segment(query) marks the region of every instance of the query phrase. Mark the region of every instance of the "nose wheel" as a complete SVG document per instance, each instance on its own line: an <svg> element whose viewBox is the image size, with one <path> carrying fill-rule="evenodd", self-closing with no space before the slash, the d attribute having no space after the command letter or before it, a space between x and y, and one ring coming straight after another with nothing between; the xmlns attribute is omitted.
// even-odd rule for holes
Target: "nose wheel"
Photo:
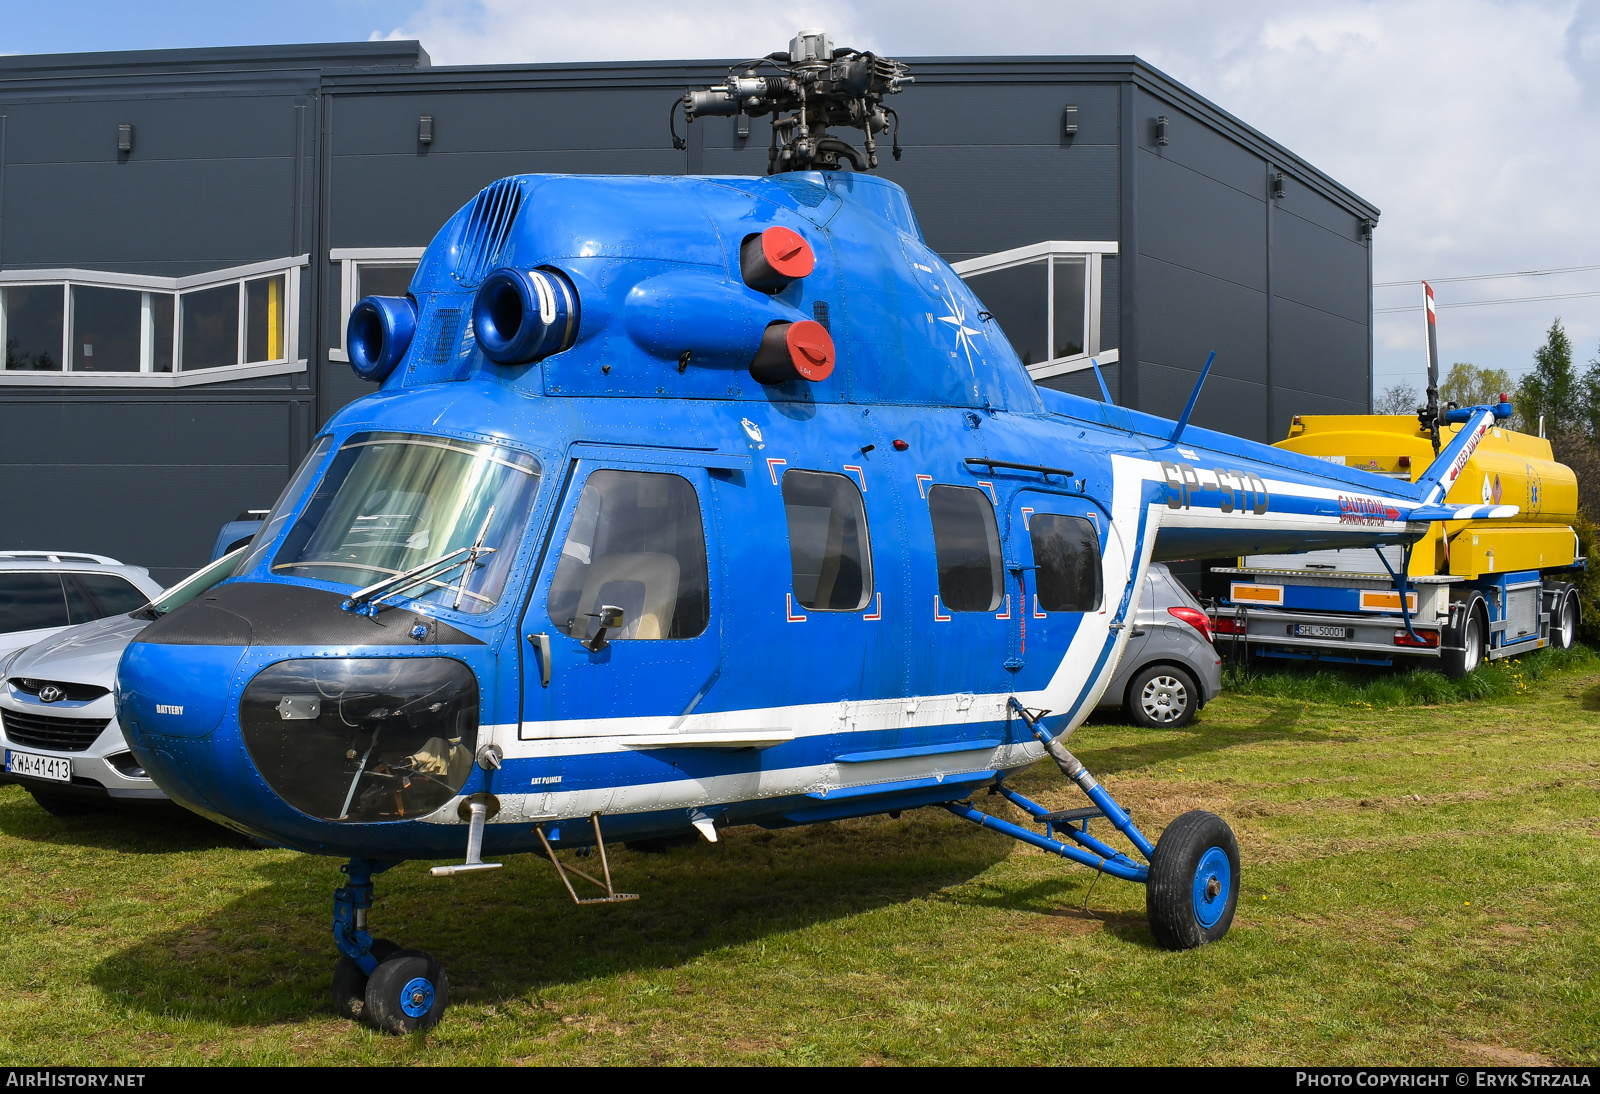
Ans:
<svg viewBox="0 0 1600 1094"><path fill-rule="evenodd" d="M429 1029L440 1021L448 1004L448 979L443 969L432 956L421 950L408 949L398 951L380 963L366 984L363 1020L385 1032L400 1034Z"/></svg>
<svg viewBox="0 0 1600 1094"><path fill-rule="evenodd" d="M374 939L367 930L367 914L373 902L372 876L395 864L356 859L341 868L349 877L348 883L335 891L334 938L341 955L334 969L332 988L334 1007L345 1018L364 1022L387 1033L404 1034L431 1028L441 1020L449 1002L448 978L438 961L422 950L404 949L385 939Z"/></svg>

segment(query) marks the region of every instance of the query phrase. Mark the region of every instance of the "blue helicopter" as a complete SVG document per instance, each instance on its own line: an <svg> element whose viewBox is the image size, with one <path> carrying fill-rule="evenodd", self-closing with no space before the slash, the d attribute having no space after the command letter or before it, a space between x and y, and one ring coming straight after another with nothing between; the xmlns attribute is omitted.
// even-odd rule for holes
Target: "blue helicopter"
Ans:
<svg viewBox="0 0 1600 1094"><path fill-rule="evenodd" d="M373 876L407 859L464 860L432 869L439 878L494 870L485 856L547 854L576 902L635 899L612 886L608 842L717 834L728 825L788 826L930 806L1146 888L1150 928L1160 945L1178 950L1221 939L1231 924L1241 882L1237 840L1221 817L1190 811L1151 841L1064 745L1115 672L1134 596L1152 560L1411 543L1435 520L1512 514L1514 507L1449 507L1441 501L1478 440L1509 406L1450 411L1465 427L1416 484L1397 482L1187 425L1199 387L1178 422L1038 388L979 300L925 243L904 190L873 175L873 137L892 123L881 99L911 80L903 65L802 33L790 47L683 101L685 115L744 112L774 117L772 172L767 178L514 176L488 185L433 238L405 298L366 298L348 321L352 367L382 386L325 425L229 581L148 626L125 652L116 681L119 718L138 761L175 800L223 824L298 851L349 859L334 897L335 1001L341 1013L396 1033L433 1026L448 1006L448 977L433 956L372 937ZM1008 788L1006 776L1048 755L1089 798L1085 808L1053 812ZM1040 831L982 811L972 799L984 790L1017 806ZM825 131L843 123L864 129L867 157ZM1132 847L1123 851L1088 830L1102 816ZM587 871L560 851L599 851Z"/></svg>

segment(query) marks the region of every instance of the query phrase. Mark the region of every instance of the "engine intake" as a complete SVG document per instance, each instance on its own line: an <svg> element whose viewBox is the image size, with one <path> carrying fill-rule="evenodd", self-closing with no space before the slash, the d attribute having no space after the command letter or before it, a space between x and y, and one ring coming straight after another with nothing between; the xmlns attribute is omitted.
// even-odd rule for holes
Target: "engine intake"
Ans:
<svg viewBox="0 0 1600 1094"><path fill-rule="evenodd" d="M346 339L347 351L352 369L363 379L380 382L388 376L405 353L415 333L417 314L416 304L408 297L369 296L363 299L353 308L347 324Z"/></svg>
<svg viewBox="0 0 1600 1094"><path fill-rule="evenodd" d="M474 298L472 318L476 339L485 356L501 365L515 365L540 360L573 346L579 329L580 301L571 280L558 270L543 268L527 271L503 267L486 276Z"/></svg>

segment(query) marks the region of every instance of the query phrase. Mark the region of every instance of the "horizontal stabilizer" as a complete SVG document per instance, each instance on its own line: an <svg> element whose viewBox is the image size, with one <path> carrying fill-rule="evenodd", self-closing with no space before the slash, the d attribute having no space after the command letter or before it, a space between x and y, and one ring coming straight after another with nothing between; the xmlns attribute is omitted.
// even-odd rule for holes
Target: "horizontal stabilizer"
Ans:
<svg viewBox="0 0 1600 1094"><path fill-rule="evenodd" d="M1407 521L1418 522L1497 519L1507 519L1516 516L1520 511L1520 507L1515 505L1434 505L1422 506L1410 511L1407 516Z"/></svg>

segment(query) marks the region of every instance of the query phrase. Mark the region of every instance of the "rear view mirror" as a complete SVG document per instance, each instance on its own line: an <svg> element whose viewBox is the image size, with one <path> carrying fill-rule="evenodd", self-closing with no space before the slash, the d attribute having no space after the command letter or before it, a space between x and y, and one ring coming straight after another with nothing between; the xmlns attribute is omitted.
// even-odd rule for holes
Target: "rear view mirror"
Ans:
<svg viewBox="0 0 1600 1094"><path fill-rule="evenodd" d="M614 605L601 605L596 612L586 614L599 622L596 634L584 645L593 652L597 652L609 644L605 637L607 629L614 629L622 626L624 621L624 609Z"/></svg>

